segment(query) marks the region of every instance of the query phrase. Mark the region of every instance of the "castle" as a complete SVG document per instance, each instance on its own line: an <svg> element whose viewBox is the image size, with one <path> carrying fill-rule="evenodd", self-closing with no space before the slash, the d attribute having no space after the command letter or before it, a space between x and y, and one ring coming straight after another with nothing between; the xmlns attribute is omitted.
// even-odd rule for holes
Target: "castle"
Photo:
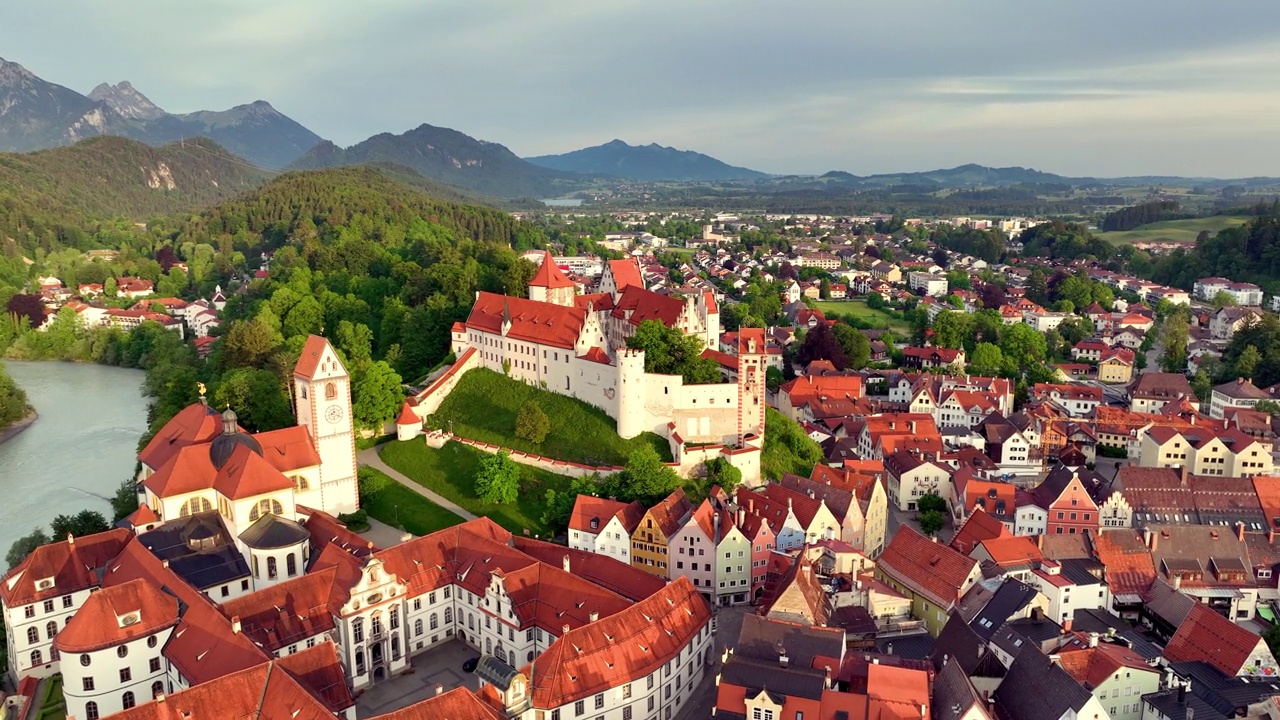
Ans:
<svg viewBox="0 0 1280 720"><path fill-rule="evenodd" d="M68 717L89 720L119 714L119 718L268 716L302 718L357 717L353 693L412 669L413 657L456 638L483 655L476 673L484 682L478 694L462 688L413 705L414 717L534 718L577 717L590 702L595 715L655 717L659 711L677 713L713 659L711 609L686 578L668 583L612 559L510 534L484 517L382 550L344 527L332 516L358 505L348 375L327 340L311 336L293 374L298 426L265 433L244 433L230 410L219 414L201 401L179 412L139 453L142 506L112 531L41 545L0 579L11 678L31 696L38 679L61 673Z"/></svg>
<svg viewBox="0 0 1280 720"><path fill-rule="evenodd" d="M597 293L578 295L576 288L546 253L535 277L529 282L528 299L479 291L468 319L452 327L452 348L460 370L483 367L593 405L615 419L619 436L627 439L649 431L668 439L682 471L721 453L742 470L746 483L759 481L759 450L764 439L766 346L763 330L744 328L739 337L735 382L690 385L680 376L645 372L645 352L625 346L642 322L653 319L699 339L704 349L716 349L720 332L719 310L713 293L708 291L684 300L646 290L635 259L607 262ZM436 410L448 389L441 393L426 392L415 398L411 409L421 420ZM691 454L686 447L691 444L715 449Z"/></svg>

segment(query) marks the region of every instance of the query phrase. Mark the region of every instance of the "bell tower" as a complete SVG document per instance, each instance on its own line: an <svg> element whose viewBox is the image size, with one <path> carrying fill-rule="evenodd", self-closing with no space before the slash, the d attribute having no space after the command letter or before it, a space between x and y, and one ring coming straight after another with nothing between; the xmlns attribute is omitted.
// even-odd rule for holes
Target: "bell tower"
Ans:
<svg viewBox="0 0 1280 720"><path fill-rule="evenodd" d="M766 398L765 394L767 349L764 330L759 328L740 328L739 335L738 360L738 446L745 446L745 441L748 436L754 436L762 442L765 430L765 418Z"/></svg>
<svg viewBox="0 0 1280 720"><path fill-rule="evenodd" d="M298 424L307 428L320 461L321 510L332 515L353 512L359 505L354 428L352 414L350 376L326 338L310 335L294 370L294 397Z"/></svg>

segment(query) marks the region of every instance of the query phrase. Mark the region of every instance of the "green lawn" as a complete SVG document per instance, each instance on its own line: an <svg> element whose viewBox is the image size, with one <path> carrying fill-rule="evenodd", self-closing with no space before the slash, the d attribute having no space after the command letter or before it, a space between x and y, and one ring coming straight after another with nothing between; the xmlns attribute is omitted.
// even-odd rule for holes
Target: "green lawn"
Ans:
<svg viewBox="0 0 1280 720"><path fill-rule="evenodd" d="M576 399L546 391L486 369L472 369L465 373L454 389L427 422L430 427L449 429L452 420L452 431L458 436L556 459L595 465L624 465L636 446L650 444L664 460L672 460L668 442L654 433L646 433L630 440L624 440L617 435L615 421L602 411ZM536 402L550 420L550 431L542 443L537 444L518 438L514 434L516 416L520 407L527 399Z"/></svg>
<svg viewBox="0 0 1280 720"><path fill-rule="evenodd" d="M66 716L66 705L63 693L61 675L55 675L46 680L39 709L32 717L36 720L64 720Z"/></svg>
<svg viewBox="0 0 1280 720"><path fill-rule="evenodd" d="M1100 237L1114 243L1127 244L1136 242L1157 241L1171 241L1192 244L1200 232L1206 230L1212 233L1244 224L1249 218L1242 216L1212 216L1210 217L1158 222L1145 225L1133 230L1098 233Z"/></svg>
<svg viewBox="0 0 1280 720"><path fill-rule="evenodd" d="M852 300L824 300L816 301L815 306L825 314L830 315L841 315L859 318L871 322L878 327L887 328L898 334L903 334L911 332L911 327L906 321L889 317L882 311L870 308L866 303L865 299L854 299Z"/></svg>
<svg viewBox="0 0 1280 720"><path fill-rule="evenodd" d="M370 499L364 499L362 506L369 516L389 525L420 536L461 523L463 519L455 514L437 505L394 480L387 478L387 486ZM364 472L372 472L386 476L372 468L363 468Z"/></svg>
<svg viewBox="0 0 1280 720"><path fill-rule="evenodd" d="M380 455L386 463L420 484L478 516L487 516L514 533L522 533L526 527L532 533L546 535L551 530L540 521L545 508L545 494L548 489L566 489L570 483L570 478L521 465L521 487L519 497L514 505L491 504L480 501L474 494L473 480L485 453L452 441L437 451L421 440L389 443L381 448Z"/></svg>

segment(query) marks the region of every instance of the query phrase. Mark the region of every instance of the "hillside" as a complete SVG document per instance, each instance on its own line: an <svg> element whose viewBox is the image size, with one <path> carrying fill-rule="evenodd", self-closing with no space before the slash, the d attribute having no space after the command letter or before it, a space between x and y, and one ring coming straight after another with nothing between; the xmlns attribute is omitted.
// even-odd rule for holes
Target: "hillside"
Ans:
<svg viewBox="0 0 1280 720"><path fill-rule="evenodd" d="M293 163L294 169L310 169L376 163L394 164L409 168L426 178L474 192L499 197L551 197L583 186L585 177L538 166L521 159L504 146L496 143L481 141L454 130L425 124L399 135L383 133L345 149L326 141L317 146Z"/></svg>
<svg viewBox="0 0 1280 720"><path fill-rule="evenodd" d="M705 154L652 144L640 146L632 146L620 140L614 140L605 144L556 155L548 155L525 158L531 163L556 170L637 180L660 181L719 181L748 180L769 177L766 173L729 165Z"/></svg>
<svg viewBox="0 0 1280 720"><path fill-rule="evenodd" d="M222 111L202 111L185 114L168 114L128 82L98 85L87 95L42 79L18 64L0 59L0 152L22 152L64 146L93 136L112 135L126 137L156 146L191 138L208 138L259 167L281 169L320 142L321 138L261 100Z"/></svg>
<svg viewBox="0 0 1280 720"><path fill-rule="evenodd" d="M1203 230L1213 233L1244 224L1249 218L1241 216L1208 216L1210 217L1154 222L1126 231L1106 232L1098 233L1099 237L1114 243L1127 244L1139 242L1177 242L1192 245Z"/></svg>
<svg viewBox="0 0 1280 720"><path fill-rule="evenodd" d="M71 146L22 154L0 154L0 228L8 214L21 208L65 222L74 218L145 218L149 216L192 210L223 200L263 184L268 174L233 156L209 140L194 140L158 148L124 138L107 136L85 140Z"/></svg>

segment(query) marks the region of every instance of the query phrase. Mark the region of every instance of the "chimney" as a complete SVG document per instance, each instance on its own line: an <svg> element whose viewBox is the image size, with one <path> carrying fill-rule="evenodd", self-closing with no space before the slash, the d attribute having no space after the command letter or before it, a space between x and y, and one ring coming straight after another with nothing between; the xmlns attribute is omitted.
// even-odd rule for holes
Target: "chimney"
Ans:
<svg viewBox="0 0 1280 720"><path fill-rule="evenodd" d="M1040 550L1043 550L1044 533L1040 533L1042 534L1037 534L1036 539L1037 548Z"/></svg>
<svg viewBox="0 0 1280 720"><path fill-rule="evenodd" d="M439 695L443 694L444 689L442 684L438 683L434 687L434 694L438 696Z"/></svg>
<svg viewBox="0 0 1280 720"><path fill-rule="evenodd" d="M598 611L593 610L589 614L589 621L594 622L598 621L599 617Z"/></svg>
<svg viewBox="0 0 1280 720"><path fill-rule="evenodd" d="M1154 553L1158 547L1159 537L1159 533L1153 531L1150 533L1149 544L1149 550Z"/></svg>
<svg viewBox="0 0 1280 720"><path fill-rule="evenodd" d="M241 631L241 621L240 616L234 615L231 619L231 627L233 634L239 634Z"/></svg>
<svg viewBox="0 0 1280 720"><path fill-rule="evenodd" d="M1237 521L1236 526L1237 534L1236 532L1237 537L1240 542L1244 542L1245 524L1241 521Z"/></svg>
<svg viewBox="0 0 1280 720"><path fill-rule="evenodd" d="M1186 487L1188 483L1189 468L1185 465L1181 467L1180 477L1181 475L1181 486Z"/></svg>
<svg viewBox="0 0 1280 720"><path fill-rule="evenodd" d="M893 650L894 646L892 641L887 643L886 654L891 655L893 654Z"/></svg>
<svg viewBox="0 0 1280 720"><path fill-rule="evenodd" d="M825 685L827 689L831 689L833 687L832 674L832 669L830 665L825 665L824 668Z"/></svg>
<svg viewBox="0 0 1280 720"><path fill-rule="evenodd" d="M1098 644L1099 640L1099 634L1095 632L1089 632L1088 647L1092 648L1096 648Z"/></svg>
<svg viewBox="0 0 1280 720"><path fill-rule="evenodd" d="M1179 684L1178 689L1177 699L1179 704L1185 704L1186 700L1186 684Z"/></svg>
<svg viewBox="0 0 1280 720"><path fill-rule="evenodd" d="M1072 628L1073 622L1073 618L1068 618L1062 621L1061 626L1064 634L1070 633Z"/></svg>
<svg viewBox="0 0 1280 720"><path fill-rule="evenodd" d="M562 570L567 573L570 572L570 556L566 553L562 558Z"/></svg>
<svg viewBox="0 0 1280 720"><path fill-rule="evenodd" d="M1178 574L1173 577L1173 585L1172 585L1175 590L1180 590L1182 579L1181 574Z"/></svg>
<svg viewBox="0 0 1280 720"><path fill-rule="evenodd" d="M566 624L562 625L562 636L570 632L570 625Z"/></svg>
<svg viewBox="0 0 1280 720"><path fill-rule="evenodd" d="M74 537L71 533L68 533L67 538L67 543L70 545L74 546L75 542Z"/></svg>
<svg viewBox="0 0 1280 720"><path fill-rule="evenodd" d="M737 509L737 524L741 527L745 522L745 517L746 511L742 508Z"/></svg>

